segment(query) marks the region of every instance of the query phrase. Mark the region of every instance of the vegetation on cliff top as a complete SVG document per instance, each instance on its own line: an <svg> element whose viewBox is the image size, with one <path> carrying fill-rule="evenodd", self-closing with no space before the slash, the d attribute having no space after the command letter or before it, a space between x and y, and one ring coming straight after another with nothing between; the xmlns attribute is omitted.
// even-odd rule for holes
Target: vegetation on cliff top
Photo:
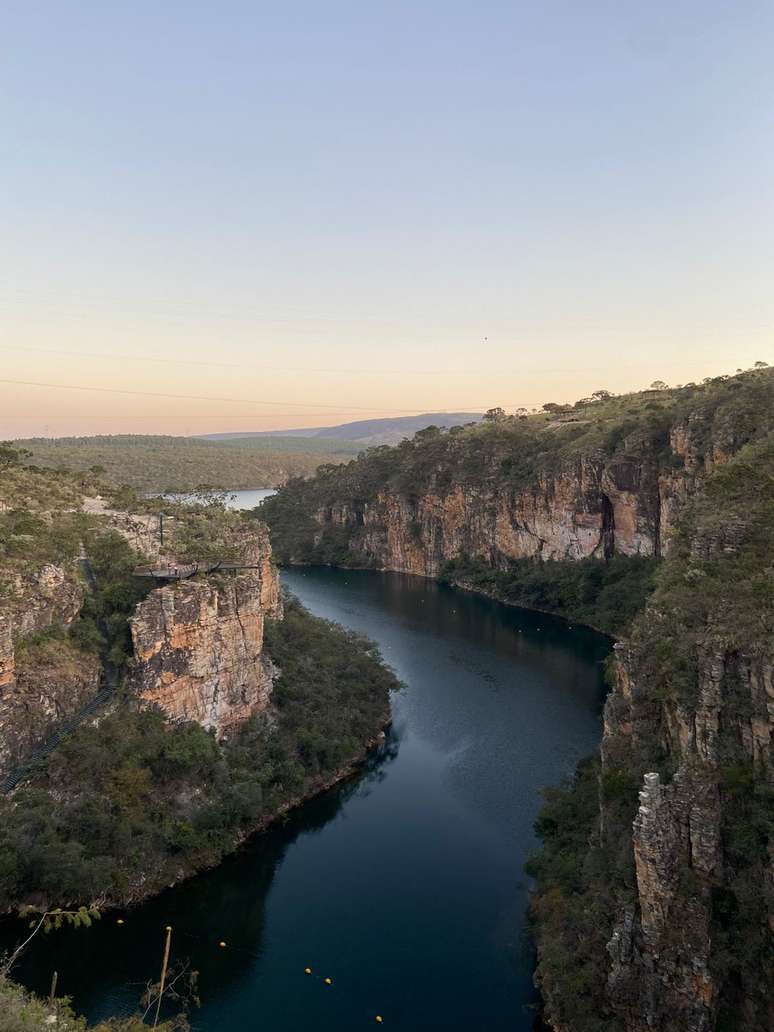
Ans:
<svg viewBox="0 0 774 1032"><path fill-rule="evenodd" d="M760 368L732 377L719 377L703 383L614 397L603 391L572 406L547 405L541 414L508 416L495 410L480 424L443 431L430 427L394 448L372 448L345 465L321 467L314 479L294 479L261 506L261 518L270 525L275 556L279 561L361 567L368 559L358 548L358 538L368 505L373 507L370 526L377 531L379 495L393 493L411 514L422 495L443 495L461 489L478 493L484 513L490 497L532 487L541 490L541 478L565 469L576 470L579 462L604 463L609 470L633 458L655 485L658 476L684 470L686 461L700 470L709 458L718 463L750 443L761 440L774 423L774 369ZM589 558L575 563L496 559L462 554L446 562L440 577L477 588L511 603L540 608L589 624L613 634L623 634L652 591L657 563L644 557ZM720 476L707 491L732 490ZM690 433L689 454L678 440L687 427ZM741 466L727 477L742 478ZM341 520L327 518L331 512L341 512ZM715 504L708 493L706 506Z"/></svg>
<svg viewBox="0 0 774 1032"><path fill-rule="evenodd" d="M633 456L665 471L682 467L684 460L670 445L671 430L690 424L694 461L700 464L709 453L733 454L744 444L765 434L774 420L774 369L759 369L732 377L719 377L703 384L624 395L584 399L573 406L549 406L550 410L528 416L497 415L476 425L440 430L431 426L395 447L373 447L346 464L321 466L311 480L292 480L262 506L262 517L271 525L276 552L282 561L337 561L336 557L346 559L344 542L336 538L336 527L329 543L314 517L319 510L344 505L360 508L387 490L411 501L430 491L441 495L458 488L505 491L539 484L541 476L575 466L580 459L603 459L608 463Z"/></svg>
<svg viewBox="0 0 774 1032"><path fill-rule="evenodd" d="M180 877L214 864L255 828L360 758L368 743L389 717L389 692L397 687L396 679L384 665L375 646L355 634L312 616L289 598L284 619L267 625L266 652L279 668L270 713L251 719L228 742L221 744L196 723L168 726L160 712L121 709L92 726L82 726L67 738L29 782L10 797L0 798L0 911L25 902L47 905L100 899L115 903L139 898Z"/></svg>
<svg viewBox="0 0 774 1032"><path fill-rule="evenodd" d="M42 1000L7 978L0 976L0 1032L38 1032L50 1028L66 1030L70 1032L147 1032L148 1027L140 1015L124 1019L110 1019L91 1026L85 1019L76 1016L66 999L56 999L52 1003ZM157 1027L158 1032L185 1032L190 1027L183 1018L160 1022Z"/></svg>

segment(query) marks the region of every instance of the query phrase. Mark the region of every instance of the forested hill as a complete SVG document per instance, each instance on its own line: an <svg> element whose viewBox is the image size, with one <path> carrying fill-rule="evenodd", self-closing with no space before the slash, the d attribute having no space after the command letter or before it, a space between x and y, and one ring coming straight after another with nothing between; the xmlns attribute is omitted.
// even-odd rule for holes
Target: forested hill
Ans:
<svg viewBox="0 0 774 1032"><path fill-rule="evenodd" d="M202 485L225 490L277 487L291 477L311 475L321 462L334 463L357 452L357 448L344 443L288 438L265 438L231 441L214 441L183 437L140 435L114 435L108 436L27 439L13 442L31 453L30 462L39 466L64 470L87 471L95 467L115 483L128 485L140 491L191 491Z"/></svg>
<svg viewBox="0 0 774 1032"><path fill-rule="evenodd" d="M332 450L354 446L353 452L367 447L388 444L395 444L430 425L448 428L452 426L479 422L483 414L466 412L425 413L414 416L406 416L360 420L332 426L296 429L285 431L267 431L203 435L204 439L243 442L247 440L258 440L290 438L316 441Z"/></svg>

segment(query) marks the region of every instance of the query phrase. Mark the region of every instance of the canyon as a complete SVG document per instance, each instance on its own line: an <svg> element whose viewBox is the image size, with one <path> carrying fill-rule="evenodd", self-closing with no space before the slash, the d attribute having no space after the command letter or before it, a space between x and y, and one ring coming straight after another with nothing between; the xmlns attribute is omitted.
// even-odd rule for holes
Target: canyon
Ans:
<svg viewBox="0 0 774 1032"><path fill-rule="evenodd" d="M565 960L557 960L557 944L537 919L538 984L543 991L547 1021L556 1032L597 1032L601 1030L697 1032L736 1028L764 1032L774 1026L769 982L774 924L774 845L771 792L774 785L774 620L770 583L774 536L774 377L766 370L669 393L587 405L562 423L543 415L526 422L511 418L443 434L431 428L390 452L380 448L339 469L324 468L313 481L293 481L264 507L282 560L373 568L437 577L456 562L473 560L498 572L520 564L649 555L661 563L655 591L616 648L600 753L599 802L589 833L589 856L610 869L610 885L597 873L581 874L573 896L604 912L602 936L588 959L576 946L572 898L550 883L538 898L568 930Z"/></svg>

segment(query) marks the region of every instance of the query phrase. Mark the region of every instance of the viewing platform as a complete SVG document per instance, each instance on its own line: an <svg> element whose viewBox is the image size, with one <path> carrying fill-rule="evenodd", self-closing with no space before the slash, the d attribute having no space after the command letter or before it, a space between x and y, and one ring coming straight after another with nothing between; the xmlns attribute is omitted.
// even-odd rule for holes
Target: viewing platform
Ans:
<svg viewBox="0 0 774 1032"><path fill-rule="evenodd" d="M258 569L259 565L225 561L201 561L187 564L170 562L136 567L133 571L134 577L147 578L162 581L171 581L188 579L198 574L208 574L218 572L231 572L250 569Z"/></svg>

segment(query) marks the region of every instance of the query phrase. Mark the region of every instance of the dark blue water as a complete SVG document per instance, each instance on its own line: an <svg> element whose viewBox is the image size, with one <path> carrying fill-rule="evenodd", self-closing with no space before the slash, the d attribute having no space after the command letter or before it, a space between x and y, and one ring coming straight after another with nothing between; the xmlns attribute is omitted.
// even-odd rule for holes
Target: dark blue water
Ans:
<svg viewBox="0 0 774 1032"><path fill-rule="evenodd" d="M282 578L311 610L374 637L407 687L393 702L395 722L391 738L362 776L303 806L284 824L260 836L215 871L203 875L126 914L122 926L111 913L91 930L56 933L32 950L18 975L44 990L57 967L60 987L91 1018L132 1011L146 981L157 976L164 925L173 925L173 958L199 970L202 1007L191 1014L195 1029L346 1032L373 1027L378 1013L388 1029L517 1032L533 1028L532 956L525 925L527 884L521 868L534 843L532 829L542 786L557 782L597 745L600 733L601 662L610 647L603 637L542 615L516 610L419 579L390 574L325 570L287 571Z"/></svg>

